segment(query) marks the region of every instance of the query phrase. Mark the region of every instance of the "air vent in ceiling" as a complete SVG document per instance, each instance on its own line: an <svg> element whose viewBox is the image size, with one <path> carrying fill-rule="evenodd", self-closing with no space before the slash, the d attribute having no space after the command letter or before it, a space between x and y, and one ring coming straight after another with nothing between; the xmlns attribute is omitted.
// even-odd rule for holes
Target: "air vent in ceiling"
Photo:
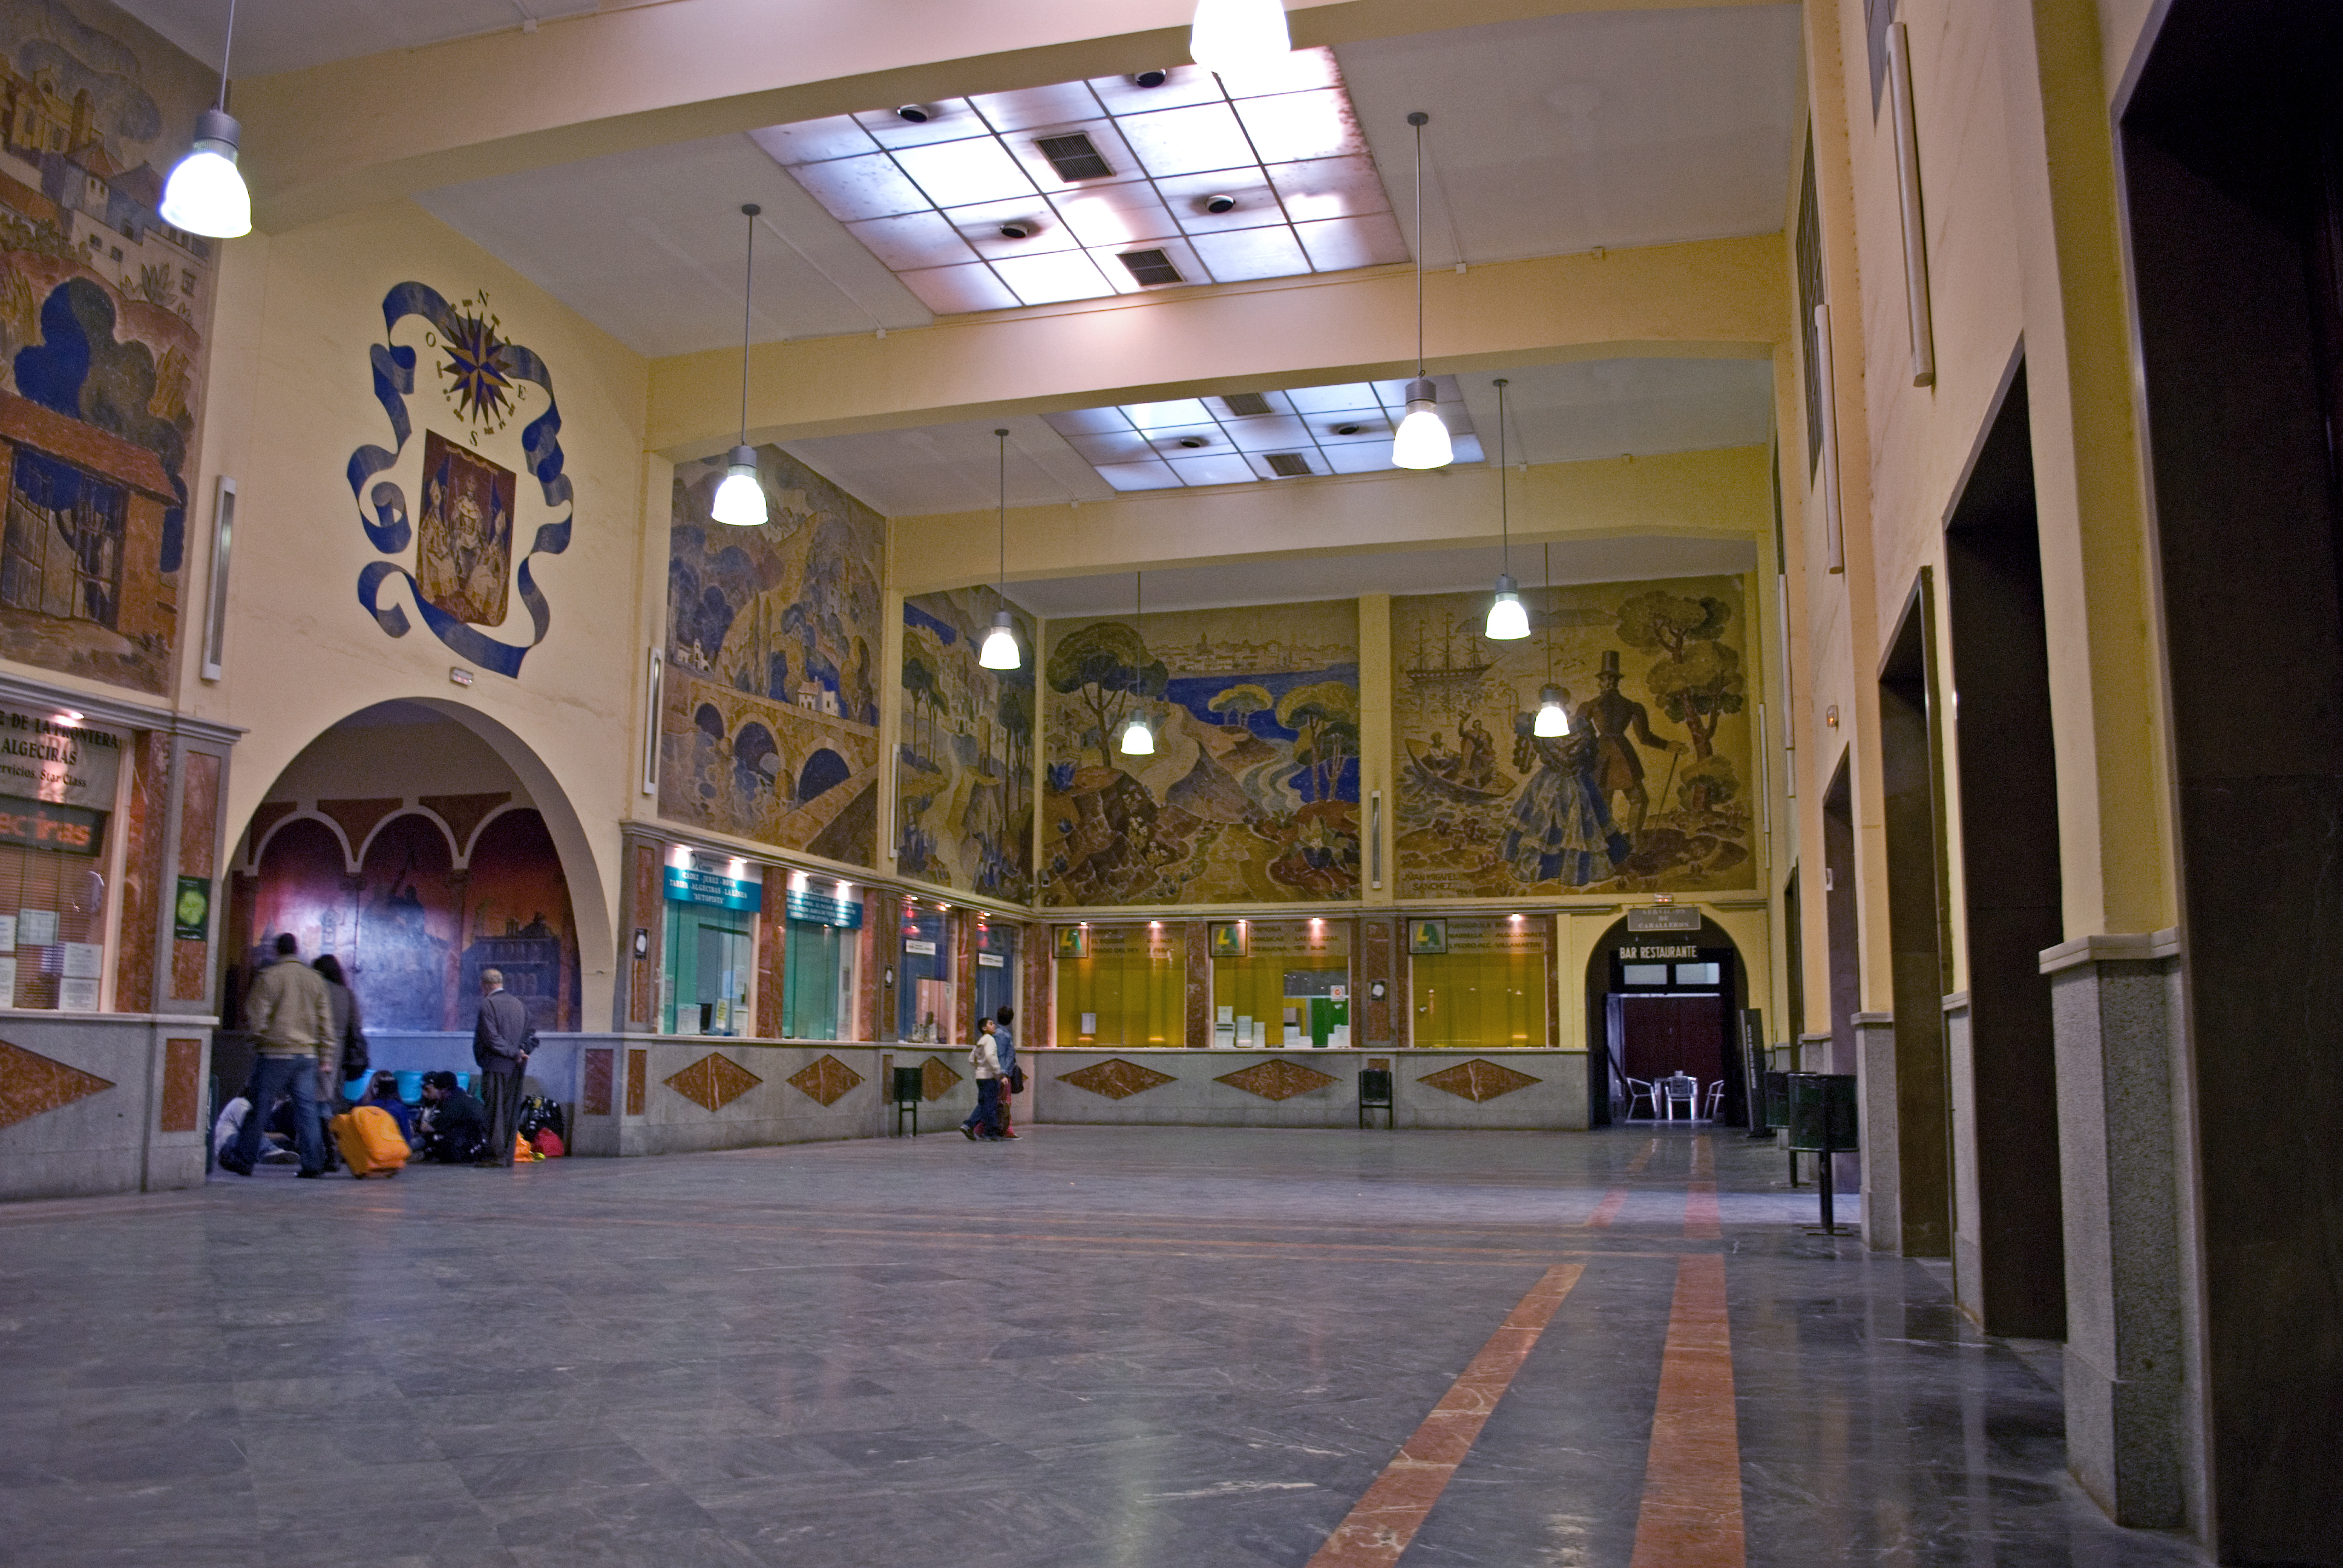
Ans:
<svg viewBox="0 0 2343 1568"><path fill-rule="evenodd" d="M1077 133L1036 138L1035 146L1061 178L1071 183L1109 177L1114 172L1086 135Z"/></svg>
<svg viewBox="0 0 2343 1568"><path fill-rule="evenodd" d="M1239 393L1225 396L1222 400L1232 417L1255 417L1270 415L1272 411L1262 394Z"/></svg>
<svg viewBox="0 0 2343 1568"><path fill-rule="evenodd" d="M1136 282L1143 286L1150 286L1182 283L1185 279L1161 248L1147 248L1121 254L1120 257Z"/></svg>
<svg viewBox="0 0 2343 1568"><path fill-rule="evenodd" d="M1281 477L1307 477L1314 472L1308 459L1303 454L1293 452L1266 453L1266 460L1274 475Z"/></svg>

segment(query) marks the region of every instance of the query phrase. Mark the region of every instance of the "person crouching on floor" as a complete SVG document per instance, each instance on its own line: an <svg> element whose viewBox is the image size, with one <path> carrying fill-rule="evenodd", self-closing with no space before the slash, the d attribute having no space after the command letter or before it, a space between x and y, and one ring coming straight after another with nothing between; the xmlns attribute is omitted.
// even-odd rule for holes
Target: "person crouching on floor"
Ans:
<svg viewBox="0 0 2343 1568"><path fill-rule="evenodd" d="M427 1161L452 1164L478 1162L488 1134L488 1121L481 1101L460 1088L453 1071L441 1070L426 1074L421 1093L424 1099L422 1155Z"/></svg>

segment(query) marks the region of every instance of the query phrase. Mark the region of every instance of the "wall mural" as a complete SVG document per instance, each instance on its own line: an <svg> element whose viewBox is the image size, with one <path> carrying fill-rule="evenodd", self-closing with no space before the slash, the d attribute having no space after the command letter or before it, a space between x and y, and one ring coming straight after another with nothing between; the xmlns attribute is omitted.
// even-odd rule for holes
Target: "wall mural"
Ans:
<svg viewBox="0 0 2343 1568"><path fill-rule="evenodd" d="M885 525L879 515L775 447L757 449L772 520L759 528L737 528L712 522L709 507L726 470L722 457L678 466L673 489L668 660L661 710L659 811L672 819L858 865L875 864L880 752L877 671L881 638L880 573Z"/></svg>
<svg viewBox="0 0 2343 1568"><path fill-rule="evenodd" d="M898 870L906 876L1021 902L1030 898L1035 694L1034 624L988 586L907 598L896 814ZM978 665L978 651L996 612L1011 608L1026 658L1017 671L993 671Z"/></svg>
<svg viewBox="0 0 2343 1568"><path fill-rule="evenodd" d="M375 832L356 879L346 876L340 842L324 824L309 818L288 822L269 839L254 879L237 879L248 904L238 923L252 935L246 970L271 952L277 933L292 930L306 961L323 952L336 953L353 980L368 1029L376 1030L468 1030L477 1012L481 969L498 968L508 989L527 1001L539 1030L574 1030L579 1016L578 948L566 882L555 847L538 811L523 808L500 813L478 831L467 869L456 870L454 850L439 824L417 813L396 817Z"/></svg>
<svg viewBox="0 0 2343 1568"><path fill-rule="evenodd" d="M413 547L413 570L396 558L371 562L358 575L358 601L389 637L404 637L412 626L401 598L409 599L431 633L474 667L517 678L526 656L548 632L552 609L533 569L537 557L562 554L570 541L574 512L550 373L534 351L508 340L484 290L453 304L426 284L411 281L394 286L382 301L385 341L369 348L373 390L386 415L394 446L362 445L350 455L346 471L367 541L385 557L403 558ZM531 625L526 641L506 641L482 629L504 627L515 586ZM412 452L417 467L406 470L417 417L431 427ZM420 505L410 518L407 498L410 485Z"/></svg>
<svg viewBox="0 0 2343 1568"><path fill-rule="evenodd" d="M166 172L186 150L195 114L211 104L216 80L197 64L121 14L90 0L16 0L0 6L0 440L9 493L0 552L0 657L157 694L167 690L178 627L178 591L186 538L188 467L214 258L212 242L166 226L156 214Z"/></svg>
<svg viewBox="0 0 2343 1568"><path fill-rule="evenodd" d="M1534 636L1523 642L1490 642L1478 635L1488 606L1485 593L1399 598L1393 600L1396 890L1401 898L1477 898L1606 890L1715 890L1755 886L1743 585L1735 578L1526 589ZM1550 679L1565 690L1571 733L1550 739L1531 733L1541 689Z"/></svg>
<svg viewBox="0 0 2343 1568"><path fill-rule="evenodd" d="M1155 903L1304 901L1356 898L1360 876L1358 624L1355 600L1149 615L1141 630L1116 618L1051 621L1045 666L1047 776L1041 849L1046 902L1059 907ZM1116 749L1121 731L1134 714L1154 727L1154 755L1128 757Z"/></svg>

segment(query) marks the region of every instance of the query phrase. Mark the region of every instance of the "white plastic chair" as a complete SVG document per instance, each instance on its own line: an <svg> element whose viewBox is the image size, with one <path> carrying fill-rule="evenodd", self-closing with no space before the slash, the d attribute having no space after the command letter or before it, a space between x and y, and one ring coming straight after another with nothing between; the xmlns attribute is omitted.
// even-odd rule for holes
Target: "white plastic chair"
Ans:
<svg viewBox="0 0 2343 1568"><path fill-rule="evenodd" d="M1705 1098L1704 1114L1706 1119L1713 1121L1718 1119L1726 1081L1721 1077L1710 1086Z"/></svg>
<svg viewBox="0 0 2343 1568"><path fill-rule="evenodd" d="M1659 1094L1654 1082L1627 1076L1625 1081L1631 1090L1631 1098L1626 1118L1632 1120L1634 1114L1634 1106L1639 1100L1646 1105L1650 1118L1657 1121L1662 1115Z"/></svg>
<svg viewBox="0 0 2343 1568"><path fill-rule="evenodd" d="M1685 1120L1696 1120L1701 1088L1699 1081L1688 1074L1679 1072L1659 1081L1664 1110L1664 1120L1675 1120L1675 1108L1680 1102L1684 1108Z"/></svg>

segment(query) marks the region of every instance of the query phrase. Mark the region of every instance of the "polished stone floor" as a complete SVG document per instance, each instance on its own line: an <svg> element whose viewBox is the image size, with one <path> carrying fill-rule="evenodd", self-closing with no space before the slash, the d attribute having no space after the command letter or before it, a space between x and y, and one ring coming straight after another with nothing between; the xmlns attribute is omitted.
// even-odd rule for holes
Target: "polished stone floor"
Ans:
<svg viewBox="0 0 2343 1568"><path fill-rule="evenodd" d="M629 1161L561 1161L509 1171L417 1168L389 1182L222 1177L197 1192L0 1208L0 1562L10 1568L522 1565L770 1568L1347 1568L1355 1563L1648 1568L1826 1563L2105 1565L2195 1563L2174 1541L2111 1527L2061 1473L2056 1348L1984 1340L1951 1309L1944 1271L1810 1234L1815 1199L1783 1187L1783 1159L1736 1133L1640 1128L1577 1135L1041 1128L1006 1146L942 1137Z"/></svg>

